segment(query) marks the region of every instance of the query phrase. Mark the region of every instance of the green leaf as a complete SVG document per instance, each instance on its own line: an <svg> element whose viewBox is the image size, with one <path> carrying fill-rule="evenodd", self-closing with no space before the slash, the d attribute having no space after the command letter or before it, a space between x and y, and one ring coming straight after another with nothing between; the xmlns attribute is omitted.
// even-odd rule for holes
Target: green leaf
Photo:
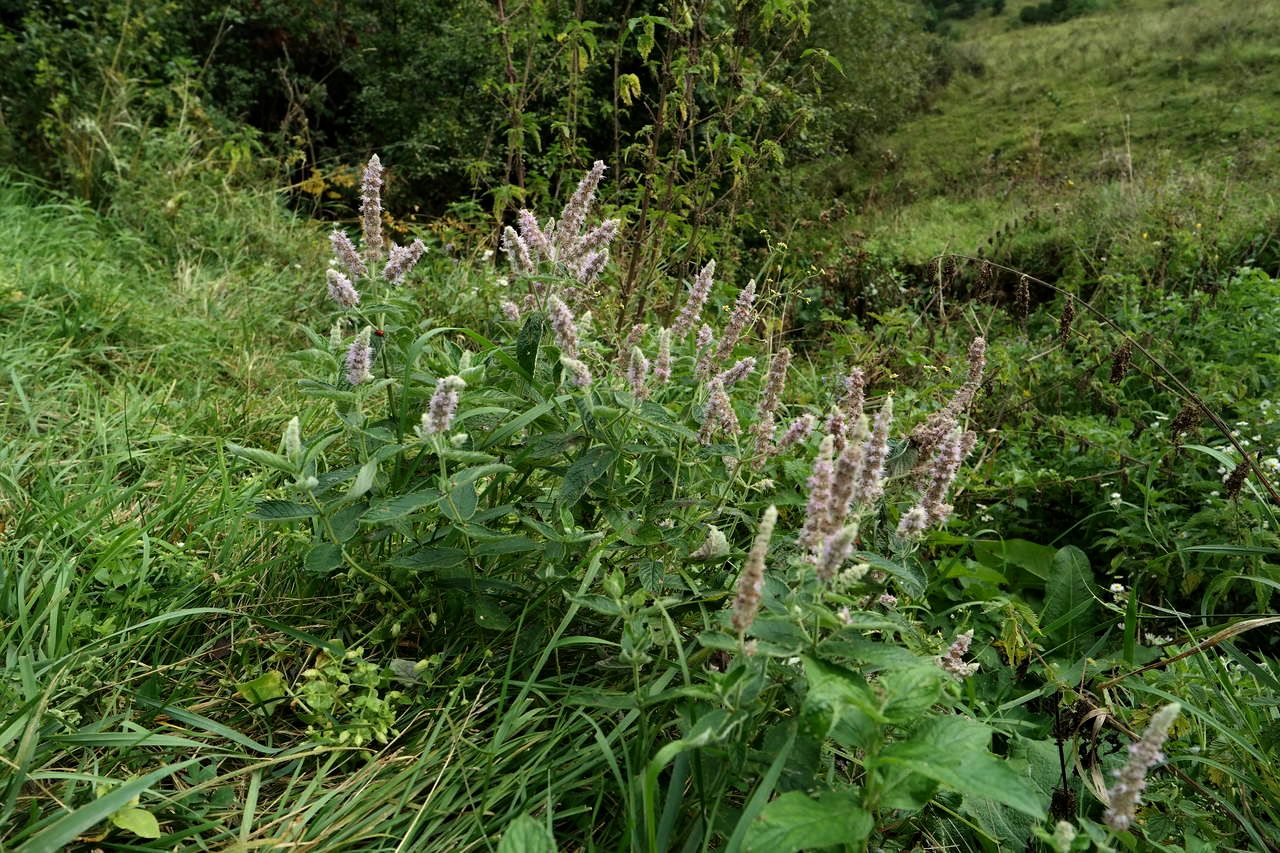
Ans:
<svg viewBox="0 0 1280 853"><path fill-rule="evenodd" d="M227 441L225 445L228 452L237 457L253 462L257 464L287 473L296 473L297 469L295 465L284 457L278 454L255 448L248 448Z"/></svg>
<svg viewBox="0 0 1280 853"><path fill-rule="evenodd" d="M556 853L556 841L546 827L528 815L521 815L508 825L498 846L498 853Z"/></svg>
<svg viewBox="0 0 1280 853"><path fill-rule="evenodd" d="M383 523L403 518L423 508L434 504L439 501L441 495L439 491L433 488L426 488L390 498L385 498L374 501L360 517L361 523Z"/></svg>
<svg viewBox="0 0 1280 853"><path fill-rule="evenodd" d="M475 514L477 505L477 496L474 483L469 481L460 484L451 490L440 503L441 512L445 517L457 522L464 522L468 520Z"/></svg>
<svg viewBox="0 0 1280 853"><path fill-rule="evenodd" d="M795 851L846 845L856 848L869 837L874 827L873 817L861 807L861 790L851 788L821 793L816 799L803 792L794 791L783 794L766 805L747 833L743 847L744 851L767 853L791 853Z"/></svg>
<svg viewBox="0 0 1280 853"><path fill-rule="evenodd" d="M914 597L921 597L924 593L927 580L922 572L915 568L896 563L872 552L862 551L856 551L852 557L856 560L867 563L876 569L880 569L895 578L905 593Z"/></svg>
<svg viewBox="0 0 1280 853"><path fill-rule="evenodd" d="M316 511L313 507L286 500L268 499L256 502L254 509L249 513L249 518L265 521L293 521L312 517L316 515Z"/></svg>
<svg viewBox="0 0 1280 853"><path fill-rule="evenodd" d="M474 610L474 616L476 624L483 628L491 630L504 630L512 624L512 620L500 607L496 599L485 595L477 595L472 598Z"/></svg>
<svg viewBox="0 0 1280 853"><path fill-rule="evenodd" d="M112 814L109 819L116 827L128 831L141 838L152 839L160 838L161 833L160 826L155 816L145 809L136 806L123 809Z"/></svg>
<svg viewBox="0 0 1280 853"><path fill-rule="evenodd" d="M433 570L451 568L462 564L467 558L466 552L456 548L433 547L428 546L416 550L406 555L399 556L391 560L391 565L400 568L407 568L417 570Z"/></svg>
<svg viewBox="0 0 1280 853"><path fill-rule="evenodd" d="M538 351L543 332L545 321L543 315L538 312L529 316L523 325L518 335L516 343L516 360L519 365L529 376L533 374L537 359Z"/></svg>
<svg viewBox="0 0 1280 853"><path fill-rule="evenodd" d="M559 497L564 506L573 506L583 497L590 485L606 473L617 459L617 453L607 446L598 446L589 449L572 464L566 473L560 491Z"/></svg>
<svg viewBox="0 0 1280 853"><path fill-rule="evenodd" d="M361 466L355 479L345 495L345 499L349 501L358 499L372 488L378 469L379 459L375 456Z"/></svg>
<svg viewBox="0 0 1280 853"><path fill-rule="evenodd" d="M1094 579L1087 555L1079 548L1069 545L1060 549L1054 557L1052 570L1046 582L1045 602L1040 618L1045 633L1065 644L1067 655L1073 657L1084 636L1094 627L1096 604L1091 588Z"/></svg>
<svg viewBox="0 0 1280 853"><path fill-rule="evenodd" d="M963 794L995 801L1033 817L1040 818L1045 814L1045 805L1027 785L1026 781L1001 760L988 751L991 733L986 726L964 717L952 715L929 717L906 738L889 744L874 760L876 764L908 770L933 779Z"/></svg>
<svg viewBox="0 0 1280 853"><path fill-rule="evenodd" d="M288 691L285 685L283 676L279 671L271 670L250 681L239 683L235 686L238 693L254 706L261 707L269 715L279 703L288 696Z"/></svg>
<svg viewBox="0 0 1280 853"><path fill-rule="evenodd" d="M164 766L144 776L126 783L101 797L61 817L27 840L19 850L32 852L60 850L71 844L76 838L123 808L128 806L153 784L197 762L200 759L193 758L182 762Z"/></svg>
<svg viewBox="0 0 1280 853"><path fill-rule="evenodd" d="M1023 569L1041 580L1047 579L1051 573L1056 552L1053 548L1025 540L1016 538L1001 540L973 540L974 557L980 562L994 569L1003 570L1007 563Z"/></svg>
<svg viewBox="0 0 1280 853"><path fill-rule="evenodd" d="M319 543L312 546L305 556L303 566L306 571L319 574L328 574L342 565L342 550L340 546L330 543Z"/></svg>
<svg viewBox="0 0 1280 853"><path fill-rule="evenodd" d="M481 542L473 548L474 556L487 556L502 555L539 550L543 545L523 536L509 536L502 539Z"/></svg>
<svg viewBox="0 0 1280 853"><path fill-rule="evenodd" d="M803 659L808 688L802 713L807 727L818 739L825 739L843 715L860 716L875 723L887 722L880 710L878 701L861 675L847 669L807 655Z"/></svg>

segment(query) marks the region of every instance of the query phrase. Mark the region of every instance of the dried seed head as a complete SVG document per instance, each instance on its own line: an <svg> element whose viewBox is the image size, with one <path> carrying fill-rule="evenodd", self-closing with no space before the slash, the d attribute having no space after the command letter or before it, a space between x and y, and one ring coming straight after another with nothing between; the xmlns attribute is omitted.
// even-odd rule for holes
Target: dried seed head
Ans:
<svg viewBox="0 0 1280 853"><path fill-rule="evenodd" d="M1243 460L1235 466L1224 482L1225 486L1225 494L1228 499L1234 499L1239 495L1251 469L1250 461L1246 453Z"/></svg>
<svg viewBox="0 0 1280 853"><path fill-rule="evenodd" d="M1025 325L1028 316L1030 305L1030 282L1029 277L1025 274L1021 274L1018 280L1014 301L1014 313L1016 318L1020 324Z"/></svg>
<svg viewBox="0 0 1280 853"><path fill-rule="evenodd" d="M1187 402L1181 408L1170 423L1170 438L1175 444L1179 443L1182 434L1196 428L1200 422L1202 413L1200 407L1192 402Z"/></svg>
<svg viewBox="0 0 1280 853"><path fill-rule="evenodd" d="M1127 374L1131 366L1133 349L1133 341L1127 340L1113 352L1110 376L1110 383L1119 384Z"/></svg>
<svg viewBox="0 0 1280 853"><path fill-rule="evenodd" d="M1061 345L1067 344L1070 338L1073 323L1076 313L1075 298L1069 294L1064 294L1064 305L1060 317L1058 333L1058 340Z"/></svg>
<svg viewBox="0 0 1280 853"><path fill-rule="evenodd" d="M741 637L750 628L758 612L761 601L766 558L769 544L777 518L777 507L771 506L766 509L761 518L757 533L738 582L737 591L733 604L732 625Z"/></svg>

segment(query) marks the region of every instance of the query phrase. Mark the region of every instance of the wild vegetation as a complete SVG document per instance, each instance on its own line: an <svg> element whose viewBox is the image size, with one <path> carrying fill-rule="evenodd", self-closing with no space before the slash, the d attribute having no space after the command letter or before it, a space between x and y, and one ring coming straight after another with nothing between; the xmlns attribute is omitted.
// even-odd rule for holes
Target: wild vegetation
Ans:
<svg viewBox="0 0 1280 853"><path fill-rule="evenodd" d="M0 850L310 849L315 850L1280 850L1280 669L1275 596L1280 589L1280 263L1274 143L1278 11L1266 2L673 2L317 3L72 3L0 3L0 230L0 390Z"/></svg>

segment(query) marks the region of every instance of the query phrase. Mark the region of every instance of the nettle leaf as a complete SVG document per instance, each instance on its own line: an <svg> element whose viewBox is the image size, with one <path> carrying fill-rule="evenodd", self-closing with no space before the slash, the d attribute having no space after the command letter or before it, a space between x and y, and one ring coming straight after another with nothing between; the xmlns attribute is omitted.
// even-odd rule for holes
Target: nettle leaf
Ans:
<svg viewBox="0 0 1280 853"><path fill-rule="evenodd" d="M257 520L268 521L292 521L314 517L317 513L316 508L287 500L268 499L259 501L255 504L255 508L249 513L249 517Z"/></svg>
<svg viewBox="0 0 1280 853"><path fill-rule="evenodd" d="M743 847L744 851L760 851L764 853L792 853L796 851L843 845L857 845L868 838L874 828L874 819L861 805L861 789L827 791L814 798L803 792L794 791L783 794L767 804L748 830Z"/></svg>
<svg viewBox="0 0 1280 853"><path fill-rule="evenodd" d="M528 815L521 815L508 825L498 846L498 853L556 853L556 841L547 828Z"/></svg>
<svg viewBox="0 0 1280 853"><path fill-rule="evenodd" d="M560 501L566 506L573 506L583 497L589 487L609 470L619 455L607 446L598 446L589 449L571 465L565 475L559 494Z"/></svg>
<svg viewBox="0 0 1280 853"><path fill-rule="evenodd" d="M891 743L872 760L876 764L908 770L933 779L965 795L991 800L1033 817L1042 818L1047 805L1007 763L989 752L991 729L961 715L930 716L905 739Z"/></svg>

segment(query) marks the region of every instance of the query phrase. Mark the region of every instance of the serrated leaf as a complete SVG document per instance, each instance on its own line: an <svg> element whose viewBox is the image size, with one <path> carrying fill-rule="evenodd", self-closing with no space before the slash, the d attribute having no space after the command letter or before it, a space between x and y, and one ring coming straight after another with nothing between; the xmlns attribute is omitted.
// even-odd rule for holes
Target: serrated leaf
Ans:
<svg viewBox="0 0 1280 853"><path fill-rule="evenodd" d="M390 564L396 567L418 570L435 570L452 568L463 563L467 557L466 552L456 548L427 546L392 559Z"/></svg>
<svg viewBox="0 0 1280 853"><path fill-rule="evenodd" d="M328 574L342 565L342 551L339 546L331 543L318 543L309 549L304 559L304 569L309 572L321 574Z"/></svg>
<svg viewBox="0 0 1280 853"><path fill-rule="evenodd" d="M507 536L503 538L489 541L482 541L474 547L472 553L476 556L487 556L504 555L539 550L543 545L523 536Z"/></svg>
<svg viewBox="0 0 1280 853"><path fill-rule="evenodd" d="M316 515L316 511L313 507L286 500L268 499L256 502L254 509L249 513L249 518L265 521L293 521L312 517Z"/></svg>
<svg viewBox="0 0 1280 853"><path fill-rule="evenodd" d="M518 335L516 343L516 360L519 365L528 375L532 376L536 365L538 351L544 328L544 318L542 314L536 312L527 318Z"/></svg>
<svg viewBox="0 0 1280 853"><path fill-rule="evenodd" d="M134 806L123 809L112 814L109 821L117 827L127 831L140 838L155 839L160 837L161 832L158 820L148 811L142 808Z"/></svg>
<svg viewBox="0 0 1280 853"><path fill-rule="evenodd" d="M556 842L547 828L528 815L521 815L508 825L498 846L498 853L556 853Z"/></svg>
<svg viewBox="0 0 1280 853"><path fill-rule="evenodd" d="M861 807L861 790L850 789L823 792L816 799L801 791L787 792L767 804L748 830L743 847L749 853L792 853L796 851L846 845L857 849L874 829L874 821L871 815Z"/></svg>
<svg viewBox="0 0 1280 853"><path fill-rule="evenodd" d="M437 503L441 496L439 491L433 488L427 488L390 498L384 498L374 501L360 517L361 523L383 523L406 517L421 509Z"/></svg>
<svg viewBox="0 0 1280 853"><path fill-rule="evenodd" d="M922 571L914 567L908 566L892 561L872 552L864 551L855 551L852 559L867 563L874 568L884 571L895 579L906 594L915 597L921 597L925 591L927 580Z"/></svg>
<svg viewBox="0 0 1280 853"><path fill-rule="evenodd" d="M889 744L874 760L878 764L900 767L933 779L967 796L979 797L997 802L1033 817L1042 817L1046 806L1028 787L1025 781L1004 762L988 751L992 732L985 726L963 716L930 716L906 738Z"/></svg>
<svg viewBox="0 0 1280 853"><path fill-rule="evenodd" d="M560 501L566 506L573 506L583 497L590 485L603 476L617 459L617 453L607 446L597 446L589 449L572 464L566 473L559 494Z"/></svg>
<svg viewBox="0 0 1280 853"><path fill-rule="evenodd" d="M474 483L466 482L460 484L448 492L440 502L441 514L453 521L464 522L468 520L475 514L477 505L477 496Z"/></svg>

